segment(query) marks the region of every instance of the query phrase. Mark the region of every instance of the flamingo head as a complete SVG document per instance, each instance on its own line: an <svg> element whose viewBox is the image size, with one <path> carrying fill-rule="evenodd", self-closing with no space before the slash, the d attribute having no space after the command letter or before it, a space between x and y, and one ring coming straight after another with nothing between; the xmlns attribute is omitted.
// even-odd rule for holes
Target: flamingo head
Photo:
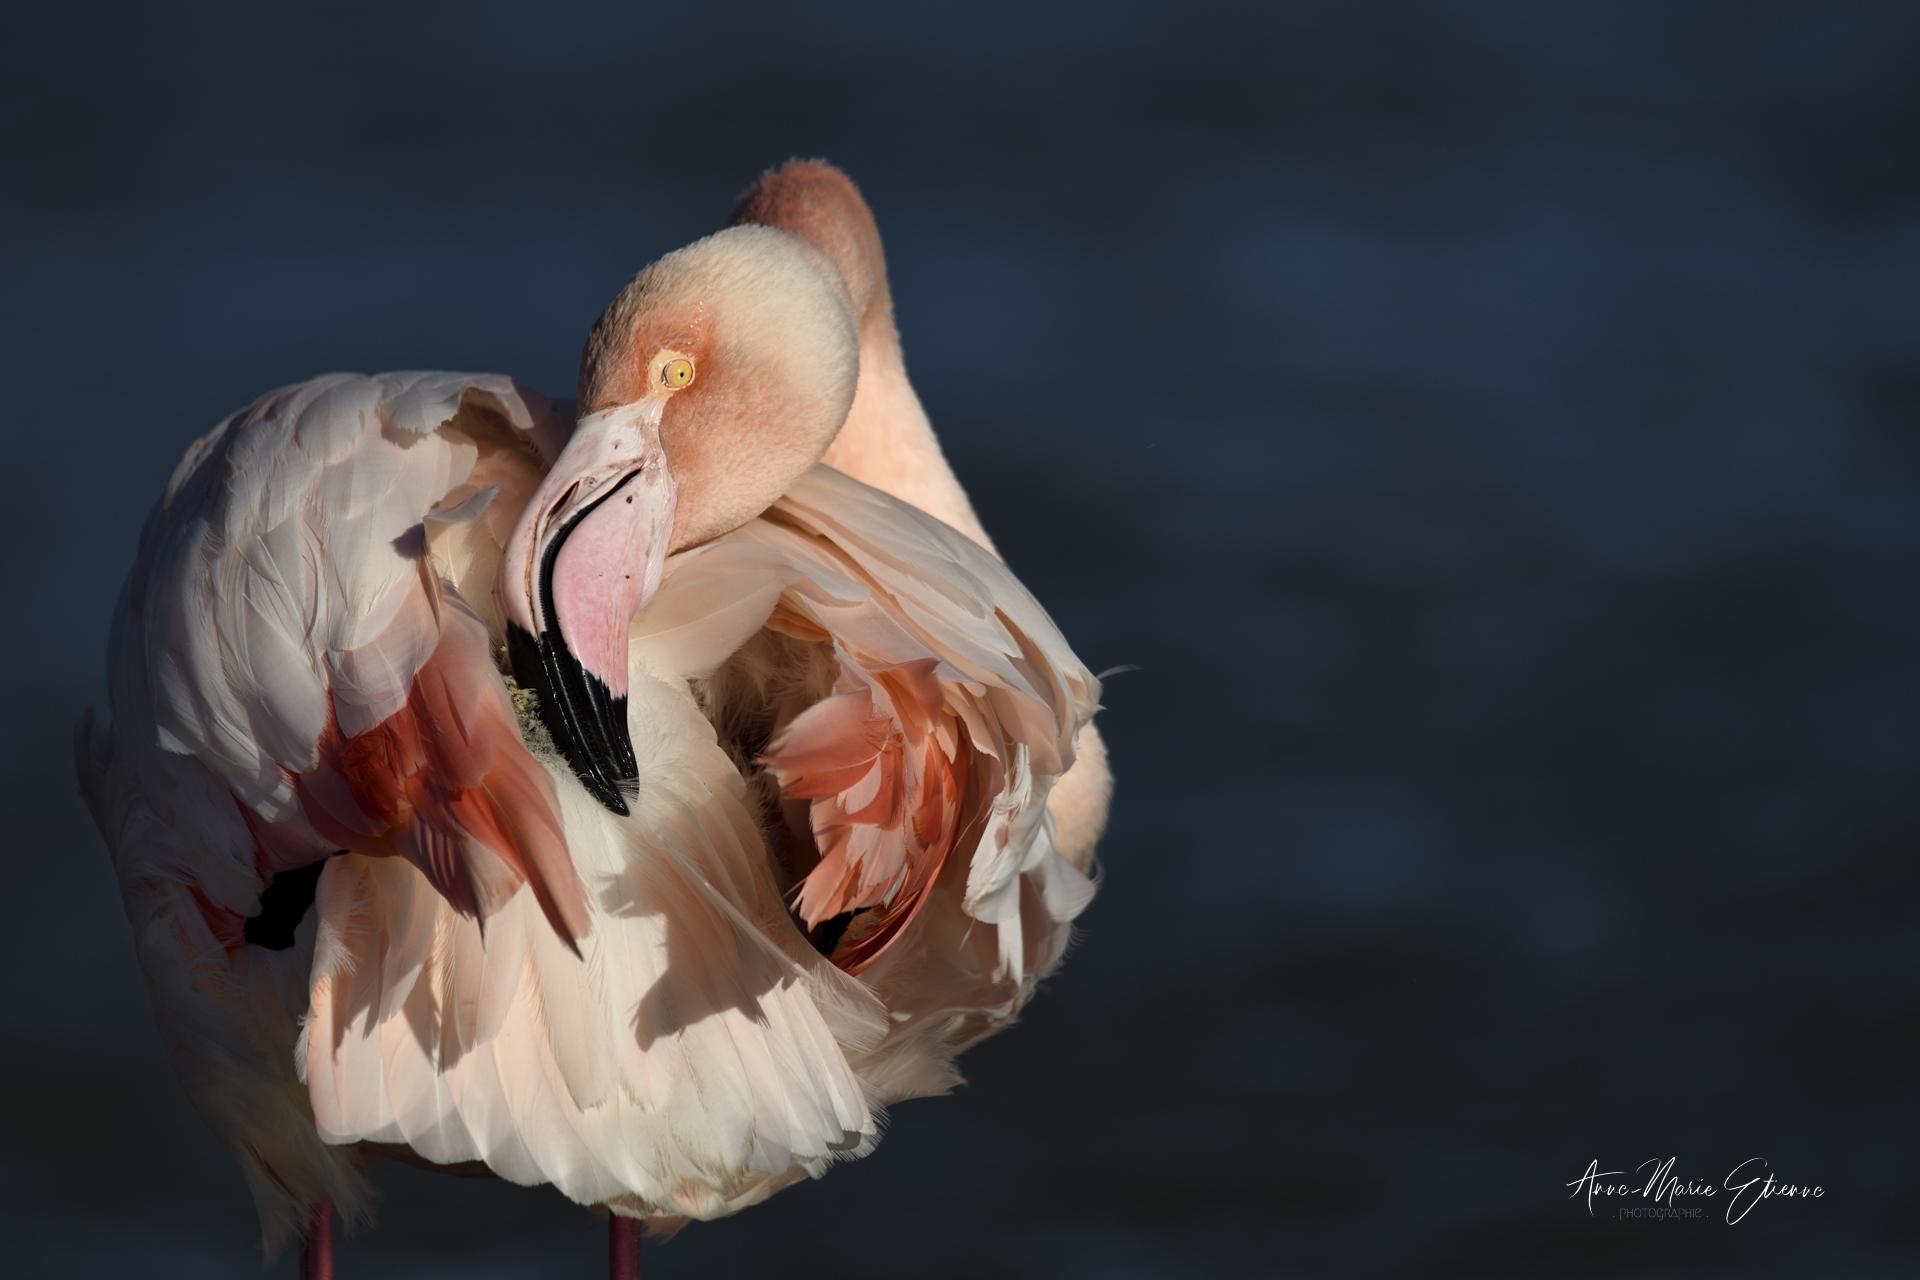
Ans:
<svg viewBox="0 0 1920 1280"><path fill-rule="evenodd" d="M775 228L738 225L668 255L648 267L617 296L590 333L581 369L578 424L509 536L498 590L508 626L510 658L519 683L536 690L540 717L583 785L610 810L622 814L637 773L625 716L630 621L658 587L666 555L737 528L763 511L825 453L845 419L858 377L858 329L847 288L829 258L805 240Z"/></svg>

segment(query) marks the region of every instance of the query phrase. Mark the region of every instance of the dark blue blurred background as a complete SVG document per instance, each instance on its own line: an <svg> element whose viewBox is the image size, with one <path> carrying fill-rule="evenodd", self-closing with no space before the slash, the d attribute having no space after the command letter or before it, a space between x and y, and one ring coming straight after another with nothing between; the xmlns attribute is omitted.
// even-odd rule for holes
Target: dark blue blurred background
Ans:
<svg viewBox="0 0 1920 1280"><path fill-rule="evenodd" d="M1914 1275L1919 675L1920 11L1909 5L1609 4L861 5L638 6L593 18L534 6L37 6L12 13L3 61L5 540L9 861L0 1180L13 1274L254 1275L251 1208L161 1060L106 860L70 782L68 726L103 690L104 628L141 519L186 441L262 389L335 367L499 369L565 393L589 321L637 266L719 224L742 184L787 155L829 155L861 181L884 227L914 377L990 529L1093 666L1139 665L1110 683L1106 727L1121 782L1102 888L1076 953L1021 1027L975 1052L959 1096L901 1107L876 1157L655 1251L652 1274L1030 1275ZM380 1228L343 1252L347 1277L593 1275L604 1245L588 1216L549 1193L391 1170ZM1743 1224L1589 1219L1562 1184L1667 1154L1708 1181L1757 1154L1825 1199L1762 1204Z"/></svg>

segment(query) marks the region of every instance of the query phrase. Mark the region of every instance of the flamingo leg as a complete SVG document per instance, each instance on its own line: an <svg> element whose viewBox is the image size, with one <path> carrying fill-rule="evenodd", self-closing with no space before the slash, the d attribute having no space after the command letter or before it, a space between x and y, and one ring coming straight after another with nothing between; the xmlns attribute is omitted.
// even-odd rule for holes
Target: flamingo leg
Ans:
<svg viewBox="0 0 1920 1280"><path fill-rule="evenodd" d="M613 1214L610 1221L609 1236L609 1280L639 1280L641 1228L637 1220Z"/></svg>
<svg viewBox="0 0 1920 1280"><path fill-rule="evenodd" d="M330 1201L323 1199L313 1207L307 1231L301 1243L299 1275L301 1280L333 1280L332 1210Z"/></svg>

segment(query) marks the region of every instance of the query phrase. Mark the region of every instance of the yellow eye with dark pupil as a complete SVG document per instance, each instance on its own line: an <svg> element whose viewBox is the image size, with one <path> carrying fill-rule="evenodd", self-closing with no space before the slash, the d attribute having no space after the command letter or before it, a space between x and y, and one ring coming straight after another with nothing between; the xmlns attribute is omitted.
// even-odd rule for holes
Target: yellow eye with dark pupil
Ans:
<svg viewBox="0 0 1920 1280"><path fill-rule="evenodd" d="M691 361L683 357L677 357L667 361L661 368L661 378L664 385L670 388L677 389L687 387L694 379L694 367Z"/></svg>

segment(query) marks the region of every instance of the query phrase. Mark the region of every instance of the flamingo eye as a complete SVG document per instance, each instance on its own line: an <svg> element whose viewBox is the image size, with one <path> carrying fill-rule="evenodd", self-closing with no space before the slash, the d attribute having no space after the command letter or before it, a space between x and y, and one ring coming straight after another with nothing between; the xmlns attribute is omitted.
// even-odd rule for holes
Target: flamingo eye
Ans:
<svg viewBox="0 0 1920 1280"><path fill-rule="evenodd" d="M669 389L678 390L691 384L695 376L695 367L690 359L678 356L668 359L661 367L660 376L662 384Z"/></svg>

